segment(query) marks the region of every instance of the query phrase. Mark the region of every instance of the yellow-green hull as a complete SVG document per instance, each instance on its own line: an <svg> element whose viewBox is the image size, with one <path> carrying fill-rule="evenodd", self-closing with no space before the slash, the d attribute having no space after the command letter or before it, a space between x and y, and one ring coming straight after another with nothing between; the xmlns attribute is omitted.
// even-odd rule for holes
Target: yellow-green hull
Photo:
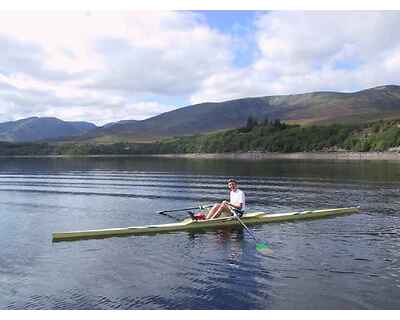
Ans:
<svg viewBox="0 0 400 320"><path fill-rule="evenodd" d="M79 240L83 239L112 237L116 236L154 234L158 233L180 231L188 231L200 229L202 230L206 229L230 227L240 225L238 221L232 217L226 218L219 218L211 220L203 220L195 221L188 219L175 223L156 225L152 225L137 227L118 228L67 232L59 232L53 233L52 237L53 241ZM324 210L305 211L285 213L271 214L263 212L259 212L244 214L241 219L246 224L254 224L278 222L284 222L297 220L314 219L354 213L359 211L359 207L351 207L349 208L323 209Z"/></svg>

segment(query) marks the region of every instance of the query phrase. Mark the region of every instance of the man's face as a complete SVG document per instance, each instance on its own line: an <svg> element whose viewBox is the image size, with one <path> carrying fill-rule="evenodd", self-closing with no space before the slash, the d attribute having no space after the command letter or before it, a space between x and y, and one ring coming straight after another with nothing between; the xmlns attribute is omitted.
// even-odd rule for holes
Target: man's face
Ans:
<svg viewBox="0 0 400 320"><path fill-rule="evenodd" d="M228 184L228 188L231 190L235 191L237 187L237 184L234 182L229 182Z"/></svg>

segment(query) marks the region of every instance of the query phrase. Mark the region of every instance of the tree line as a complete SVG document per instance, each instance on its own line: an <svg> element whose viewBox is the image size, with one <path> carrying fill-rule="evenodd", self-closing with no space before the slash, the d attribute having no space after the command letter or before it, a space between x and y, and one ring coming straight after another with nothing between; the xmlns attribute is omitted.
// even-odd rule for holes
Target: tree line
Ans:
<svg viewBox="0 0 400 320"><path fill-rule="evenodd" d="M386 151L392 148L400 146L400 120L390 120L361 124L336 124L321 126L314 125L304 126L287 124L277 119L273 120L266 119L260 123L250 117L244 127L215 133L193 135L170 138L151 143L132 143L124 142L109 144L83 143L65 143L61 144L39 143L20 143L0 142L0 156L37 155L120 155L195 153L218 153L255 151L262 152L280 152L284 153L297 152L336 151L340 150L360 152L375 151Z"/></svg>

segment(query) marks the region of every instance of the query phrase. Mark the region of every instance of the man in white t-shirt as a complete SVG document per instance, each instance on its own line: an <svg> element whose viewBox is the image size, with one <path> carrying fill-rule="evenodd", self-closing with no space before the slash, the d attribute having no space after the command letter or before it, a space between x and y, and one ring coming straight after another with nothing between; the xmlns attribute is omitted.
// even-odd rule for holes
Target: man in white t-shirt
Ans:
<svg viewBox="0 0 400 320"><path fill-rule="evenodd" d="M238 182L233 179L228 179L228 187L230 190L230 201L223 201L222 203L214 205L207 215L205 219L212 219L223 216L227 216L231 215L231 210L230 212L229 206L233 207L244 212L245 208L245 196L244 192L238 189Z"/></svg>

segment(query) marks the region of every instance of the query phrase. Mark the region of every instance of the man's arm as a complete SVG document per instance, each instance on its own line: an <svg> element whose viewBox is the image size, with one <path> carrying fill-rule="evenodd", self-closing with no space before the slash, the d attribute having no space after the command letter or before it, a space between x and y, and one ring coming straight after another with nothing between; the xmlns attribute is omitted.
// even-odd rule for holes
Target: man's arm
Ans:
<svg viewBox="0 0 400 320"><path fill-rule="evenodd" d="M224 203L229 205L235 208L240 210L241 208L242 210L243 204L242 202L238 205L233 204L227 201L224 201Z"/></svg>

